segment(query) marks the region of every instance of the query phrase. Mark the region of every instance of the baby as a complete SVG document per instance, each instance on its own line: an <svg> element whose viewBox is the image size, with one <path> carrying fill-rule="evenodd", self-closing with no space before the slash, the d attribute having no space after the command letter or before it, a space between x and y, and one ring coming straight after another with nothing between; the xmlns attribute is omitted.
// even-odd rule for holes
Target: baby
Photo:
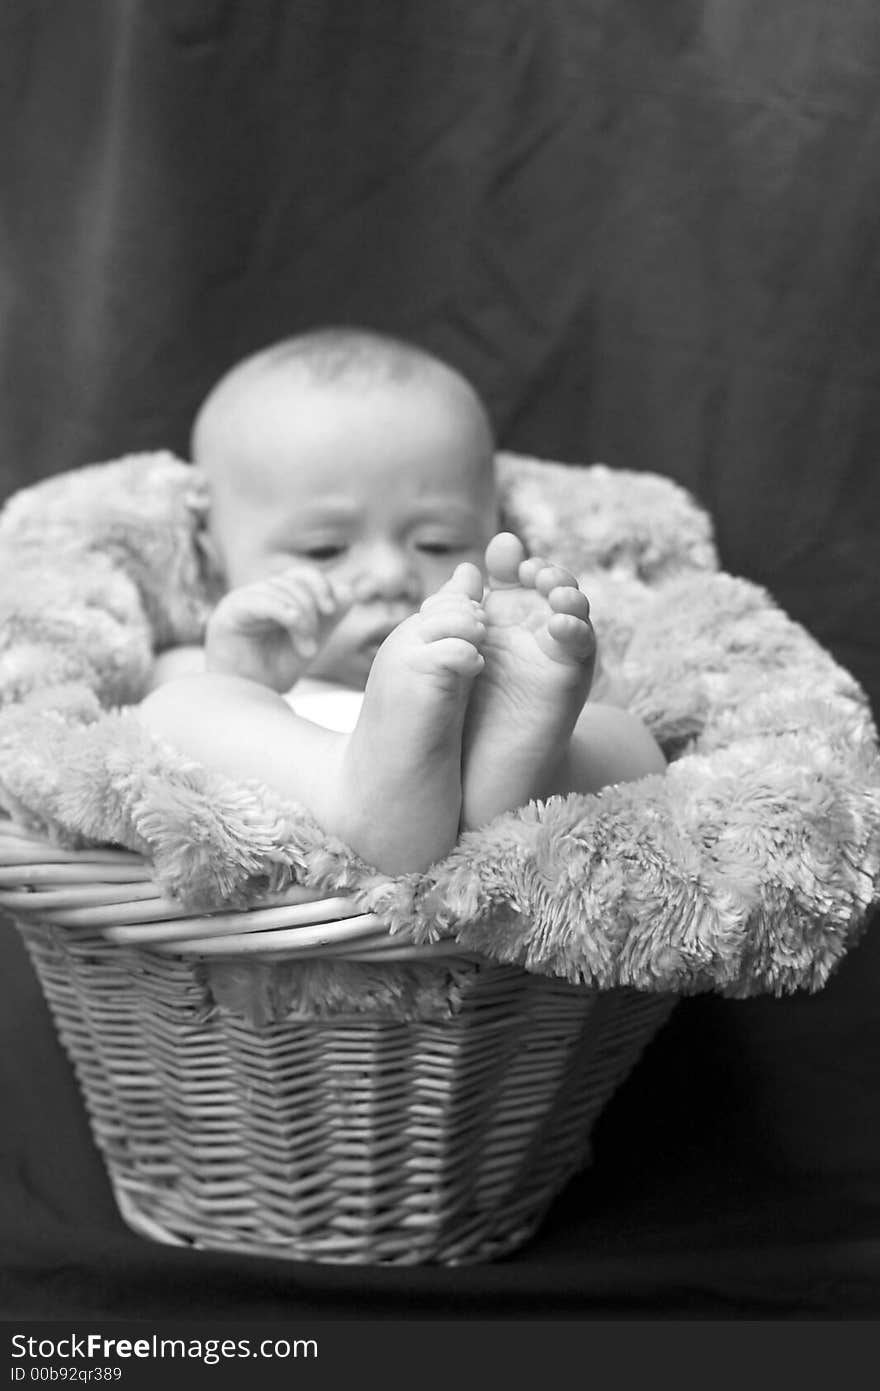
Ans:
<svg viewBox="0 0 880 1391"><path fill-rule="evenodd" d="M518 537L498 530L493 438L486 412L468 382L442 362L414 347L361 330L324 329L267 348L232 369L209 394L195 421L192 459L208 476L211 498L207 540L228 587L207 625L204 653L170 653L157 665L157 684L140 705L140 717L154 733L203 764L240 781L258 780L299 804L376 868L389 874L422 871L449 852L460 834L536 797L600 787L664 770L664 757L641 720L613 705L588 701L596 652L588 602L572 574L539 557L528 557Z"/></svg>

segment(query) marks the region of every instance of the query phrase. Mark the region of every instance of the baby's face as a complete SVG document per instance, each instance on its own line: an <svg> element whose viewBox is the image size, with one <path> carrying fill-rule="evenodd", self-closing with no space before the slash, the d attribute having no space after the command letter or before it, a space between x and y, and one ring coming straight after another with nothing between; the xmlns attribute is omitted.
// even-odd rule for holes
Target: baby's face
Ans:
<svg viewBox="0 0 880 1391"><path fill-rule="evenodd" d="M457 382L443 379L353 387L311 386L283 390L268 383L237 443L234 467L241 477L234 487L223 487L220 473L212 515L212 528L229 587L245 584L305 561L354 587L359 599L332 632L310 673L357 688L364 685L378 647L391 630L443 584L462 560L482 565L484 548L498 525L492 465L493 445L484 418Z"/></svg>

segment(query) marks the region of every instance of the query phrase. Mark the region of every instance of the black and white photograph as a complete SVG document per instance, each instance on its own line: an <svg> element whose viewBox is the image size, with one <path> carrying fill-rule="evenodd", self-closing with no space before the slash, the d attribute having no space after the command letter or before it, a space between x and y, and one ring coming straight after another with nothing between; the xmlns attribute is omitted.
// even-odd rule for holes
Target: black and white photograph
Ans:
<svg viewBox="0 0 880 1391"><path fill-rule="evenodd" d="M573 1364L606 1324L626 1350L627 1326L872 1323L880 1313L880 282L880 6L863 0L0 0L0 1301L11 1381L186 1376L288 1386L304 1362L415 1371L477 1336L553 1382L551 1344Z"/></svg>

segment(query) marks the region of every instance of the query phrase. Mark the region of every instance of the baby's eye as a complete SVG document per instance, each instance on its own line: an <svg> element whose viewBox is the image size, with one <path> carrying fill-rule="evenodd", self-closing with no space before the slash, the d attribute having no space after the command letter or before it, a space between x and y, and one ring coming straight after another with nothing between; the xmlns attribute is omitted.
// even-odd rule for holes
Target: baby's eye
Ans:
<svg viewBox="0 0 880 1391"><path fill-rule="evenodd" d="M317 562L328 562L338 558L343 554L345 549L342 545L330 543L304 547L301 552L307 559Z"/></svg>
<svg viewBox="0 0 880 1391"><path fill-rule="evenodd" d="M463 548L459 545L450 541L440 540L421 540L416 543L416 549L422 553L430 555L447 555L458 551Z"/></svg>

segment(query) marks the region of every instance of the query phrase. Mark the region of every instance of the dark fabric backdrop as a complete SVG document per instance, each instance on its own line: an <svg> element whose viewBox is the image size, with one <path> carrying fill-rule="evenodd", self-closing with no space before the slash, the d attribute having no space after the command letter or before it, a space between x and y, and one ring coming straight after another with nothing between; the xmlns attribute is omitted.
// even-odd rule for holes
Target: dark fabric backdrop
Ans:
<svg viewBox="0 0 880 1391"><path fill-rule="evenodd" d="M261 0L4 0L0 23L0 494L58 470L144 448L187 449L188 422L208 384L241 353L318 322L361 322L418 340L458 364L486 395L504 446L558 459L661 472L685 483L713 513L725 568L760 581L861 679L880 710L877 561L880 421L880 8L871 0ZM122 1227L90 1141L76 1090L13 930L0 929L0 1307L6 1316L271 1318L298 1312L762 1317L873 1316L880 1308L880 929L870 933L819 996L735 1003L708 996L683 1003L599 1124L596 1165L559 1198L540 1237L513 1259L467 1271L367 1271L197 1255L148 1244Z"/></svg>

